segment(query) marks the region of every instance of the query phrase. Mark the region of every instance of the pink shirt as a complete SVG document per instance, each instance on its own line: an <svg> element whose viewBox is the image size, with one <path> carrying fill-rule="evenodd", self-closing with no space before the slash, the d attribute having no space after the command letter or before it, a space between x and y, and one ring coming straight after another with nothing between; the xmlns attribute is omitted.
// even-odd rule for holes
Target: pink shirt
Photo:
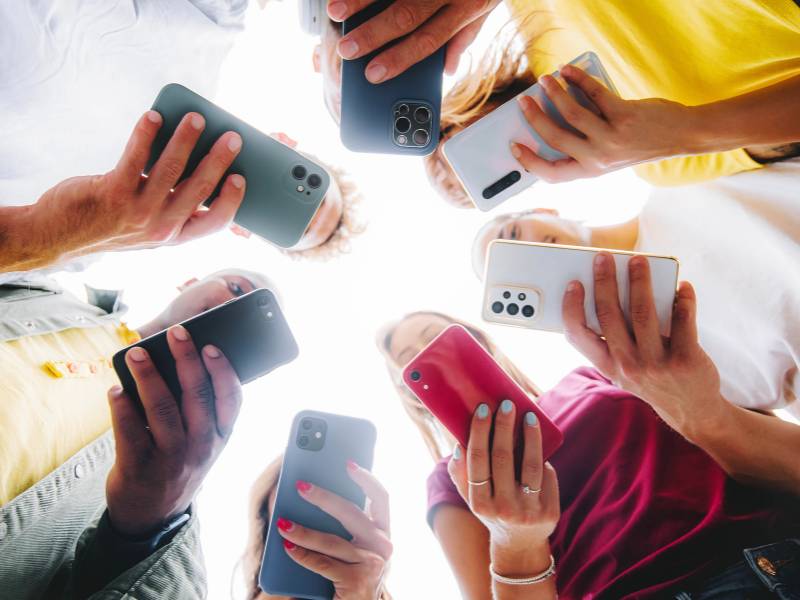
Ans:
<svg viewBox="0 0 800 600"><path fill-rule="evenodd" d="M582 367L569 374L554 388L540 397L540 405L564 434L564 444L549 461L558 473L562 515L550 541L557 566L557 582L560 599L625 598L663 597L665 593L697 582L742 559L742 549L772 542L797 534L800 522L797 502L791 507L789 498L735 483L706 453L669 428L646 403L618 388L593 369ZM445 461L439 462L428 479L429 520L432 524L436 508L443 503L465 505L448 475Z"/></svg>

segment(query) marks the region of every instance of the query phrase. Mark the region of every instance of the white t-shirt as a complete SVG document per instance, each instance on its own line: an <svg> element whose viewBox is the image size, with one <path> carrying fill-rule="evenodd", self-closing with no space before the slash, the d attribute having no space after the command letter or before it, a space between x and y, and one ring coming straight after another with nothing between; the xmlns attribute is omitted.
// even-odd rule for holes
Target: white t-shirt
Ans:
<svg viewBox="0 0 800 600"><path fill-rule="evenodd" d="M0 2L0 206L34 204L42 193L60 181L73 176L103 173L115 165L138 118L150 107L161 87L170 82L179 82L205 96L213 96L222 63L231 46L236 32L242 28L247 0L17 0ZM1 274L0 282L15 277L11 274Z"/></svg>
<svg viewBox="0 0 800 600"><path fill-rule="evenodd" d="M701 343L718 367L722 380L722 392L727 399L741 407L769 409L785 408L795 416L800 416L800 229L800 160L793 160L763 169L690 186L655 189L641 214L637 250L675 256L680 260L680 278L694 284L698 297L698 324Z"/></svg>

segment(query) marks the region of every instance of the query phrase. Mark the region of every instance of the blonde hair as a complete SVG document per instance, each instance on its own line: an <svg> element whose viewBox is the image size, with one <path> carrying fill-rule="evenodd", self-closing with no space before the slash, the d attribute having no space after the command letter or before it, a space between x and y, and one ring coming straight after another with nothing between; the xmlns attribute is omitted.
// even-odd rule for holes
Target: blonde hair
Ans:
<svg viewBox="0 0 800 600"><path fill-rule="evenodd" d="M390 352L392 337L399 325L411 318L422 316L436 317L444 320L450 324L458 324L464 327L495 359L506 372L522 387L524 391L534 397L538 397L541 393L540 389L506 357L483 331L466 322L436 311L418 311L407 314L397 321L388 324L378 332L376 342L385 359L387 368L402 405L411 419L418 429L433 459L437 461L450 453L456 440L444 429L433 415L402 382L401 370L405 366L396 363Z"/></svg>
<svg viewBox="0 0 800 600"><path fill-rule="evenodd" d="M366 229L366 225L360 214L360 207L363 197L357 186L347 172L338 167L323 163L313 156L307 155L314 160L324 166L338 186L341 196L342 213L339 223L329 238L317 246L300 250L282 249L283 253L295 259L305 259L326 261L350 252L352 239L363 233Z"/></svg>
<svg viewBox="0 0 800 600"><path fill-rule="evenodd" d="M460 208L473 208L472 203L441 152L442 144L445 140L534 84L536 79L529 70L525 52L527 46L520 40L517 26L509 21L498 33L478 63L472 66L467 74L451 88L442 101L440 128L440 141L435 151L424 159L424 164L429 180L446 201Z"/></svg>
<svg viewBox="0 0 800 600"><path fill-rule="evenodd" d="M259 575L271 514L269 504L270 495L276 491L284 455L280 455L270 462L253 484L250 491L248 515L248 537L245 550L239 562L242 568L246 590L245 600L256 600L261 593L259 585ZM388 592L383 588L377 600L392 600Z"/></svg>

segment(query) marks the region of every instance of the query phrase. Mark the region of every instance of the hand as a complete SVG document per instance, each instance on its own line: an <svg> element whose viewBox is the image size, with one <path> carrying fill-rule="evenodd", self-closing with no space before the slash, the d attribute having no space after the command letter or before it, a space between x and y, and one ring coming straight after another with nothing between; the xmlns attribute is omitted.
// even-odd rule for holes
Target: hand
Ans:
<svg viewBox="0 0 800 600"><path fill-rule="evenodd" d="M81 235L71 254L75 256L90 252L153 247L168 244L177 244L209 234L226 226L231 222L244 196L245 181L241 175L230 175L210 208L206 209L201 204L209 198L241 149L241 137L234 132L227 132L220 137L189 178L177 183L205 126L205 120L198 113L188 113L181 122L147 178L142 175L154 140L163 120L156 111L148 111L138 122L117 167L105 175L72 178L61 183L45 193L40 202L52 218L67 211L65 217L71 220L72 235Z"/></svg>
<svg viewBox="0 0 800 600"><path fill-rule="evenodd" d="M680 283L673 311L670 338L661 338L651 284L649 263L645 257L635 256L629 261L631 329L627 325L619 302L615 262L610 254L604 252L597 255L594 265L595 309L602 333L602 337L586 326L583 289L579 281L571 282L563 300L563 317L567 340L616 385L647 401L668 425L691 440L693 427L712 416L715 406L724 401L720 392L720 379L715 365L699 345L696 324L696 298L692 286L686 282Z"/></svg>
<svg viewBox="0 0 800 600"><path fill-rule="evenodd" d="M224 447L232 431L241 403L241 389L237 375L226 358L213 345L203 348L202 359L184 327L176 326L169 330L167 337L182 389L182 397L180 403L173 397L145 350L133 347L126 355L126 362L136 383L141 402L141 408L117 385L108 392L116 447L116 459L107 479L106 494L109 518L114 528L124 535L141 536L154 532L167 521L187 510L207 473Z"/></svg>
<svg viewBox="0 0 800 600"><path fill-rule="evenodd" d="M549 549L548 538L557 524L560 514L558 486L555 470L542 459L541 431L534 413L526 413L522 429L523 446L520 480L516 480L514 441L515 405L509 400L504 400L493 419L487 404L481 404L473 416L465 461L460 446L456 446L448 469L455 485L472 512L489 529L493 559L497 572L505 576L530 575L545 570L549 565ZM534 492L526 494L524 486Z"/></svg>
<svg viewBox="0 0 800 600"><path fill-rule="evenodd" d="M352 542L335 535L321 532L306 528L285 518L278 519L277 524L287 553L295 562L333 582L335 589L334 599L349 600L376 600L380 592L392 552L390 536L389 499L386 491L372 474L351 461L347 468L348 475L364 492L369 500L369 507L366 513L352 503L329 491L302 481L297 482L297 489L302 498L334 517L353 537Z"/></svg>
<svg viewBox="0 0 800 600"><path fill-rule="evenodd" d="M571 157L551 162L535 155L535 150L518 143L511 143L511 152L526 170L551 183L591 177L640 163L691 152L688 137L693 128L690 122L690 110L685 105L663 99L623 100L581 69L572 65L565 65L561 70L564 79L582 89L600 111L599 115L583 107L549 74L538 79L545 94L553 103L564 118L578 133L563 128L547 115L532 97L524 96L519 97L520 107L527 121L548 145Z"/></svg>
<svg viewBox="0 0 800 600"><path fill-rule="evenodd" d="M395 77L432 54L447 43L445 69L448 74L455 73L461 55L476 37L489 13L497 6L500 0L397 0L384 10L342 38L338 44L339 54L345 59L356 59L377 50L392 41L407 35L405 39L374 57L366 67L365 76L371 83L378 83ZM328 16L335 21L343 21L371 4L375 0L328 0Z"/></svg>

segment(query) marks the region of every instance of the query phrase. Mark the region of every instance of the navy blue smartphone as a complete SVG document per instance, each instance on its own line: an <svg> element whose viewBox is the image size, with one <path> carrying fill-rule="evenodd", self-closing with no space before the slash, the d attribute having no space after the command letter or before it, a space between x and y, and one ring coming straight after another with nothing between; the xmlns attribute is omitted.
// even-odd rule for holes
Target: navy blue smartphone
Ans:
<svg viewBox="0 0 800 600"><path fill-rule="evenodd" d="M351 539L349 534L337 520L302 498L296 490L296 481L301 480L326 489L352 502L363 509L365 505L365 495L346 473L347 460L353 460L366 469L372 468L376 430L373 424L367 420L321 412L307 410L299 413L294 418L279 478L275 504L271 516L259 578L260 588L268 594L313 600L330 600L334 593L333 584L327 579L297 564L286 553L276 523L282 517L309 528Z"/></svg>
<svg viewBox="0 0 800 600"><path fill-rule="evenodd" d="M253 380L294 359L298 354L298 346L273 293L265 288L260 288L208 310L181 323L189 333L199 352L208 343L217 346L229 361L243 384ZM111 361L124 389L133 399L139 399L135 382L124 359L128 350L135 346L145 348L175 399L182 396L174 359L169 348L165 330L137 342L117 352Z"/></svg>
<svg viewBox="0 0 800 600"><path fill-rule="evenodd" d="M369 83L364 74L367 64L379 53L398 41L396 41L370 54L356 60L344 60L342 65L340 137L344 145L352 151L361 152L424 156L433 152L438 144L442 86L445 54L445 46L393 79L377 84ZM378 0L343 23L343 33L347 34L391 5L393 0Z"/></svg>

